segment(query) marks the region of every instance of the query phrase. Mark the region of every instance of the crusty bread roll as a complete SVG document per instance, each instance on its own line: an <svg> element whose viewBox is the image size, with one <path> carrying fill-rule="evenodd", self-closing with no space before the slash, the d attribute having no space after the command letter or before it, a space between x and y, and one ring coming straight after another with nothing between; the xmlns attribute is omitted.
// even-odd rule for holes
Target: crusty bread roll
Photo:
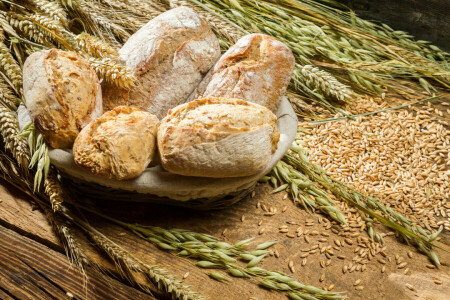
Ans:
<svg viewBox="0 0 450 300"><path fill-rule="evenodd" d="M295 59L292 52L286 45L272 37L261 34L250 34L242 38L223 55L189 98L191 100L206 97L221 97L238 98L265 106L273 112L277 110L281 98L285 93L293 72L295 64Z"/></svg>
<svg viewBox="0 0 450 300"><path fill-rule="evenodd" d="M26 101L26 106L33 122L43 135L47 143L54 148L70 148L81 129L93 119L102 114L102 100L101 89L97 75L88 62L75 52L51 49L35 52L26 59L23 70L23 88Z"/></svg>
<svg viewBox="0 0 450 300"><path fill-rule="evenodd" d="M269 161L272 154L276 149L279 138L275 115L265 107L238 99L220 98L206 98L183 104L169 111L168 115L161 122L158 132L158 148L163 167L169 172L189 176L214 177L218 178L225 177L236 177L252 175L262 171Z"/></svg>
<svg viewBox="0 0 450 300"><path fill-rule="evenodd" d="M129 89L120 89L107 84L103 84L104 94L103 103L106 109L111 109L119 105L127 105L137 107L154 114L160 118L164 117L169 109L185 102L187 98L220 56L220 48L218 40L207 23L188 7L179 7L168 11L151 20L143 27L129 38L119 52L120 57L133 72L137 79L136 86Z"/></svg>
<svg viewBox="0 0 450 300"><path fill-rule="evenodd" d="M86 169L96 175L122 180L138 177L145 169L154 157L156 150L156 140L157 128L159 121L156 116L136 108L125 106L119 106L94 120L82 130L76 139L73 148L73 152L75 163L79 166Z"/></svg>

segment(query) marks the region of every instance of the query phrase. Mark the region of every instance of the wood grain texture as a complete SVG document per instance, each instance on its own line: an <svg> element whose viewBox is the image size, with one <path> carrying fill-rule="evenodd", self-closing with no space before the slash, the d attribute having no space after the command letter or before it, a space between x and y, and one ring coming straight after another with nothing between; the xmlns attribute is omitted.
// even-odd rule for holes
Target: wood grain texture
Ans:
<svg viewBox="0 0 450 300"><path fill-rule="evenodd" d="M450 1L446 0L429 0L425 1L417 0L398 0L394 1L384 0L375 1L365 0L337 0L340 2L347 5L354 10L361 18L372 20L376 20L387 24L396 30L403 30L415 36L415 38L430 41L446 50L450 50L450 22L448 16L450 9Z"/></svg>
<svg viewBox="0 0 450 300"><path fill-rule="evenodd" d="M0 280L0 299L69 299L70 293L77 299L110 299L113 294L115 299L155 299L150 296L123 284L111 278L88 272L89 280L85 282L83 275L71 266L64 255L56 252L41 244L18 234L13 231L0 226Z"/></svg>
<svg viewBox="0 0 450 300"><path fill-rule="evenodd" d="M262 262L260 266L268 269L282 271L307 284L323 287L335 284L334 291L346 291L350 299L385 299L393 296L397 299L411 299L404 284L398 284L398 277L389 277L390 274L404 275L402 270L397 269L395 263L388 264L386 273L380 273L381 266L377 261L372 261L365 272L355 272L343 275L341 271L344 264L349 262L354 255L353 251L354 247L344 246L339 253L347 258L343 261L333 258L330 266L321 269L319 262L327 259L322 255L309 255L307 266L301 267L300 250L318 244L318 237L311 237L310 243L306 243L303 238L289 238L278 232L279 226L286 225L286 221L295 221L299 225L288 225L291 233L299 226L324 233L323 225L318 224L318 215L311 215L296 206L288 199L283 200L283 193L272 195L269 185L258 185L255 198L247 198L230 208L218 211L202 212L178 208L136 203L119 203L106 200L97 202L95 206L107 214L125 221L168 228L183 228L212 234L232 243L251 237L256 237L255 244L269 240L279 240L273 248L279 251L281 258L269 257ZM158 249L130 233L95 216L87 215L89 222L120 245L145 262L151 264L158 264L180 278L189 270L190 274L185 283L191 285L193 290L199 291L209 299L248 299L253 296L259 299L285 299L279 294L267 291L243 279L234 279L231 284L220 283L209 279L205 271L195 267L192 261L175 257ZM442 277L450 269L444 265L441 270L429 270L424 266L429 263L426 257L391 237L387 237L388 248L386 252L392 259L397 252L405 258L413 275L419 273L431 280L426 281L420 286L422 291L432 290L439 295L445 292L444 286L450 284L447 280L440 286L434 284L431 279L434 276ZM256 208L257 200L269 207L276 207L279 213L272 217L264 216L264 211ZM354 289L353 282L360 277L365 288L360 292ZM111 268L106 260L95 256L89 250L89 256ZM296 272L292 274L287 267L290 260L295 264ZM448 264L450 260L444 253L438 252L443 263ZM306 219L314 220L315 226L304 227ZM407 259L406 250L413 250L414 259ZM328 230L330 243L338 236ZM257 231L265 227L265 233L260 236ZM325 282L319 283L319 277L325 275ZM33 220L28 220L28 227L33 227ZM284 206L288 206L286 212L280 213ZM241 215L245 215L245 221L241 222ZM262 227L256 224L262 219ZM384 232L383 227L377 228Z"/></svg>

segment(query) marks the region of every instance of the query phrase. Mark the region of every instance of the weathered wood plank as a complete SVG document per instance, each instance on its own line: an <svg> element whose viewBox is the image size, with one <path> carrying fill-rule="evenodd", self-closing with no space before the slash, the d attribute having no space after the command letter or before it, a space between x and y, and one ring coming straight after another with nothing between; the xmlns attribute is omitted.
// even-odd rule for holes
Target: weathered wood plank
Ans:
<svg viewBox="0 0 450 300"><path fill-rule="evenodd" d="M289 274L288 264L292 259L297 271L292 276L305 283L317 286L326 287L333 283L336 291L346 291L351 299L373 298L378 299L394 296L398 299L409 299L406 287L395 282L399 279L390 280L389 274L402 275L402 270L396 268L395 262L387 265L386 273L380 273L381 265L375 261L371 262L365 272L355 272L343 275L341 270L345 262L349 263L354 255L353 251L354 247L344 246L339 253L347 258L343 261L333 258L331 265L324 269L320 267L319 262L327 259L322 255L311 255L306 266L301 267L300 249L318 244L318 237L312 237L310 243L306 243L302 238L291 239L278 232L278 226L285 225L287 220L296 221L299 225L289 225L290 231L294 230L300 225L304 226L305 219L313 219L316 225L308 227L309 231L316 230L323 233L323 226L317 223L318 216L309 214L298 208L288 199L283 200L283 193L272 195L268 185L259 185L254 199L248 198L230 208L219 211L201 212L178 208L132 203L115 203L107 200L96 202L96 206L103 212L126 221L169 228L175 227L209 233L216 236L222 236L225 241L233 243L248 237L257 237L256 243L268 240L279 240L278 244L273 247L280 252L280 258L269 257L260 264L264 268L282 271ZM253 296L259 299L280 299L280 294L268 292L245 280L237 279L231 284L218 283L207 278L206 272L195 267L192 261L177 258L156 248L130 233L101 219L88 215L89 222L120 245L145 262L151 264L158 264L180 279L188 270L190 274L185 283L191 285L193 290L199 291L209 299L248 299ZM386 254L392 258L398 253L404 256L405 252L410 249L415 253L414 259L406 259L413 274L422 273L429 277L440 276L449 270L445 265L441 270L429 270L424 266L429 263L427 258L393 238L388 237ZM281 211L283 206L287 206L287 211L271 217L264 216L264 212L254 206L258 200L268 207L272 206ZM430 281L421 286L422 290L436 290L437 294L445 294L443 287L450 282L446 280L440 287ZM366 287L360 293L354 289L353 283L357 278L362 278L362 284ZM450 262L449 258L440 252L441 260L445 263ZM337 236L328 230L330 244ZM259 237L258 232L262 228L267 229L263 235ZM326 279L323 283L319 282L319 278L323 273ZM256 225L260 219L264 220L262 227ZM245 221L241 222L241 215L246 215ZM226 228L226 234L221 235ZM28 226L33 226L31 221ZM107 265L105 260L101 261Z"/></svg>
<svg viewBox="0 0 450 300"><path fill-rule="evenodd" d="M2 184L0 187L0 225L11 226L16 230L18 230L30 237L34 239L39 238L46 242L49 246L53 245L53 247L61 247L58 239L51 229L45 216L40 210L33 210L33 207L28 199L28 196L20 192L8 184Z"/></svg>
<svg viewBox="0 0 450 300"><path fill-rule="evenodd" d="M101 277L88 270L89 279L86 283L82 274L71 266L64 255L58 253L39 243L20 235L13 231L0 226L0 299L9 299L13 297L19 299L69 299L70 293L77 299L111 299L113 294L115 299L155 299L150 296L123 284L111 278Z"/></svg>
<svg viewBox="0 0 450 300"><path fill-rule="evenodd" d="M394 1L384 0L375 1L365 0L338 0L343 3L354 9L359 16L365 19L376 20L387 24L397 30L403 30L415 36L415 38L430 41L448 51L450 48L450 22L448 16L450 9L450 1L444 0L430 0L426 1L416 0L398 0Z"/></svg>

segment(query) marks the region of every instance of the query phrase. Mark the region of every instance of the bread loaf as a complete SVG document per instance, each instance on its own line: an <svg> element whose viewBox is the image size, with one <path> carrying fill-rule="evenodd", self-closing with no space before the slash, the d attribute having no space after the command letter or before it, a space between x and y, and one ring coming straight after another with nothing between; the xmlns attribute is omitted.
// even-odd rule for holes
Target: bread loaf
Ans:
<svg viewBox="0 0 450 300"><path fill-rule="evenodd" d="M196 90L189 98L189 100L206 97L221 97L238 98L265 106L273 112L277 110L281 98L285 93L291 78L295 64L295 60L291 50L281 42L269 36L261 34L250 34L242 38L225 53L219 60L214 67L204 79Z"/></svg>
<svg viewBox="0 0 450 300"><path fill-rule="evenodd" d="M102 101L101 88L96 74L88 62L75 52L52 49L35 52L26 59L23 70L23 88L27 108L33 122L43 135L47 143L54 148L70 148L81 129L93 119L102 114Z"/></svg>
<svg viewBox="0 0 450 300"><path fill-rule="evenodd" d="M122 180L134 178L140 175L153 159L156 152L156 140L157 128L159 121L156 116L136 108L124 106L119 106L113 110L105 113L99 118L93 121L83 129L76 139L73 148L73 152L75 163L79 166L86 169L96 175Z"/></svg>
<svg viewBox="0 0 450 300"><path fill-rule="evenodd" d="M279 138L276 122L276 116L265 107L238 99L220 98L206 98L183 104L169 111L168 115L161 122L158 132L158 147L162 164L167 171L188 176L215 177L236 177L252 175L262 171L269 161L272 154L276 149Z"/></svg>
<svg viewBox="0 0 450 300"><path fill-rule="evenodd" d="M137 107L152 113L161 118L165 116L168 110L184 102L189 95L195 88L220 56L220 48L218 40L207 23L188 7L178 7L162 14L152 20L130 37L120 50L120 57L133 72L137 78L136 86L130 89L121 89L105 84L104 89L111 89L111 91L105 91L104 104L105 108L111 109L119 105L127 105Z"/></svg>

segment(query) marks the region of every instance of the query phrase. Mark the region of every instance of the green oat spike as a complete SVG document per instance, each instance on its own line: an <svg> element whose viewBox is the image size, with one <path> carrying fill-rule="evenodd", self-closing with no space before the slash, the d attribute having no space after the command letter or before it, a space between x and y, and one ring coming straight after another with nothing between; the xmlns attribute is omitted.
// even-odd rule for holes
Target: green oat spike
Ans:
<svg viewBox="0 0 450 300"><path fill-rule="evenodd" d="M252 240L254 240L254 236L253 238L251 238L237 242L234 246L238 248L245 248L250 245Z"/></svg>
<svg viewBox="0 0 450 300"><path fill-rule="evenodd" d="M218 281L231 281L233 280L224 275L217 272L211 272L207 273L209 277L210 277Z"/></svg>
<svg viewBox="0 0 450 300"><path fill-rule="evenodd" d="M246 268L250 268L255 266L267 255L263 255L256 257L249 262L246 267Z"/></svg>
<svg viewBox="0 0 450 300"><path fill-rule="evenodd" d="M258 245L255 249L256 250L264 250L272 246L276 243L278 242L275 241L269 241Z"/></svg>
<svg viewBox="0 0 450 300"><path fill-rule="evenodd" d="M268 254L270 252L267 250L253 250L255 251L251 251L250 254L255 256L259 256Z"/></svg>
<svg viewBox="0 0 450 300"><path fill-rule="evenodd" d="M284 184L280 186L272 191L273 194L280 192L286 189L289 185L288 184Z"/></svg>
<svg viewBox="0 0 450 300"><path fill-rule="evenodd" d="M222 267L218 264L208 261L199 261L195 264L199 267L204 268L219 268Z"/></svg>
<svg viewBox="0 0 450 300"><path fill-rule="evenodd" d="M228 271L232 276L237 277L250 277L250 276L246 274L242 271L234 268L230 268L229 270L228 268Z"/></svg>
<svg viewBox="0 0 450 300"><path fill-rule="evenodd" d="M254 259L255 258L257 257L251 254L243 253L239 255L241 258L242 259L245 261L250 261Z"/></svg>

